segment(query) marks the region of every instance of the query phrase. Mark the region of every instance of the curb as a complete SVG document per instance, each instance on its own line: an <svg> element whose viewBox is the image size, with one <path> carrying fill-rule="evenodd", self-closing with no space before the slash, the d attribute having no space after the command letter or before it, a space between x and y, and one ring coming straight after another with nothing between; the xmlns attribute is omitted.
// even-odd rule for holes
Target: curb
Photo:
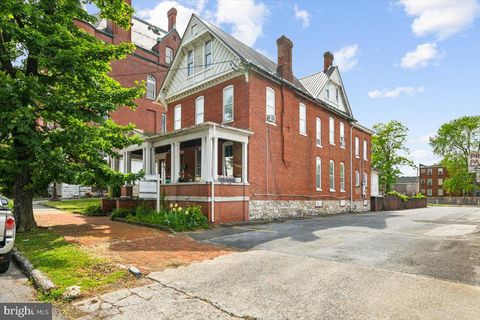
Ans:
<svg viewBox="0 0 480 320"><path fill-rule="evenodd" d="M19 252L17 248L14 248L12 254L13 259L17 265L28 277L41 292L47 293L56 288L53 282L44 274L39 270L34 268L30 261Z"/></svg>
<svg viewBox="0 0 480 320"><path fill-rule="evenodd" d="M172 229L166 226L160 225L151 224L143 222L137 221L129 221L125 219L121 218L114 218L110 220L124 223L135 225L152 228L157 229L170 233L174 235L178 235L178 233Z"/></svg>

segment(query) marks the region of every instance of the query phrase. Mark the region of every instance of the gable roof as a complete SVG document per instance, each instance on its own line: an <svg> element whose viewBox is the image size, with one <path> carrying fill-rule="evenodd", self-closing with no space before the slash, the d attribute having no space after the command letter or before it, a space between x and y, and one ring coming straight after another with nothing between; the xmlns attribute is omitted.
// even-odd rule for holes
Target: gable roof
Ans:
<svg viewBox="0 0 480 320"><path fill-rule="evenodd" d="M338 67L330 67L326 72L322 71L299 79L299 80L302 84L314 97L318 97L318 96L330 77L333 73L334 69Z"/></svg>

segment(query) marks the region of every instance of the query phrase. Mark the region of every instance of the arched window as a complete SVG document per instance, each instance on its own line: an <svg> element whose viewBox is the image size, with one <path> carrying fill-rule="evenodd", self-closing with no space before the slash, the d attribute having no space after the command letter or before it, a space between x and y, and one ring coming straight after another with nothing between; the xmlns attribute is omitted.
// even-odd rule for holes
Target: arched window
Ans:
<svg viewBox="0 0 480 320"><path fill-rule="evenodd" d="M147 98L153 100L155 99L156 91L156 81L155 77L151 75L147 75L146 95Z"/></svg>

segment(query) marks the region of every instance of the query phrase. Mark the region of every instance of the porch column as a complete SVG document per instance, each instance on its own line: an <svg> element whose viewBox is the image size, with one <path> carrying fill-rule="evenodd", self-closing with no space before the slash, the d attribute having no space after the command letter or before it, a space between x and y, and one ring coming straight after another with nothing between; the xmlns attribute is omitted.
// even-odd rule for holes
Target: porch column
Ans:
<svg viewBox="0 0 480 320"><path fill-rule="evenodd" d="M211 139L207 135L206 137L202 137L201 144L201 156L202 160L201 167L201 181L203 182L207 182L211 180L211 167L212 143Z"/></svg>
<svg viewBox="0 0 480 320"><path fill-rule="evenodd" d="M247 183L248 181L248 142L243 142L242 145L242 181L243 183Z"/></svg>
<svg viewBox="0 0 480 320"><path fill-rule="evenodd" d="M214 137L212 142L213 154L213 159L211 159L211 168L213 168L212 177L215 180L213 181L217 181L218 179L218 138L216 137Z"/></svg>
<svg viewBox="0 0 480 320"><path fill-rule="evenodd" d="M148 143L146 147L144 148L143 149L143 167L146 175L150 175L153 174L152 169L152 150L151 143Z"/></svg>
<svg viewBox="0 0 480 320"><path fill-rule="evenodd" d="M126 173L130 173L131 171L131 152L126 151L126 152L123 153L123 172Z"/></svg>
<svg viewBox="0 0 480 320"><path fill-rule="evenodd" d="M180 144L179 142L175 142L171 144L171 177L172 183L177 183L179 178L180 164Z"/></svg>

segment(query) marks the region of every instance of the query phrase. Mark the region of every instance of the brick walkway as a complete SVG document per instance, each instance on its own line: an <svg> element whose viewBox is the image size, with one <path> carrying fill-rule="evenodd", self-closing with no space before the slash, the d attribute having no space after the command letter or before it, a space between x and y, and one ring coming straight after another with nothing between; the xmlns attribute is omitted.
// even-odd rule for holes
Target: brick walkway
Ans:
<svg viewBox="0 0 480 320"><path fill-rule="evenodd" d="M159 230L112 221L107 217L90 217L63 212L55 209L48 209L36 206L35 217L39 226L52 228L54 232L63 235L67 241L76 243L99 256L108 258L116 262L127 266L134 265L145 273L162 270L169 267L175 267L209 259L232 253L232 249L198 242L187 236L175 235Z"/></svg>

